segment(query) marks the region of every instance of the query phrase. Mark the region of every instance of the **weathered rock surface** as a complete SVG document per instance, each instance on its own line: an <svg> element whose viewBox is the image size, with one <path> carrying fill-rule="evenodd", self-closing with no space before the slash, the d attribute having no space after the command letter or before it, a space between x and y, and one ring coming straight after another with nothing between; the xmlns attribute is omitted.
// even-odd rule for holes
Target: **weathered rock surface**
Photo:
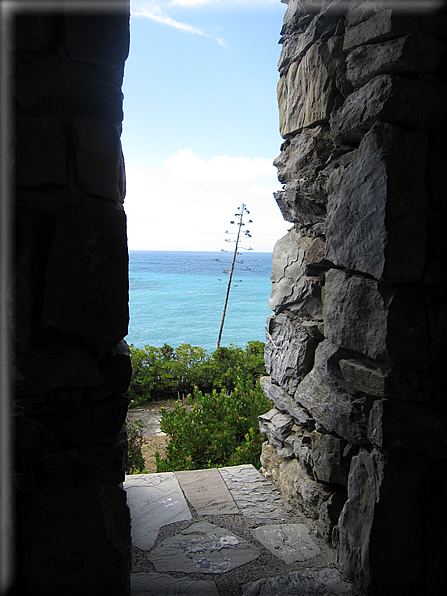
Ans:
<svg viewBox="0 0 447 596"><path fill-rule="evenodd" d="M311 418L307 411L298 405L286 391L273 383L271 377L263 376L260 380L261 387L266 397L272 400L279 411L286 411L300 424L306 424Z"/></svg>
<svg viewBox="0 0 447 596"><path fill-rule="evenodd" d="M288 414L282 413L274 407L268 412L258 417L260 431L268 437L270 444L271 444L281 449L283 441L290 433L294 423L294 418Z"/></svg>
<svg viewBox="0 0 447 596"><path fill-rule="evenodd" d="M436 39L422 33L412 33L400 38L382 43L361 46L352 51L346 58L348 80L355 86L360 86L366 83L375 76L381 74L431 72L436 69L444 46Z"/></svg>
<svg viewBox="0 0 447 596"><path fill-rule="evenodd" d="M315 363L313 368L298 386L293 399L308 410L316 421L328 431L336 433L348 441L359 444L367 443L366 430L368 407L368 402L352 393L347 388L337 366L337 362L346 356L346 352L328 340L324 340L317 348L315 355Z"/></svg>
<svg viewBox="0 0 447 596"><path fill-rule="evenodd" d="M374 280L333 269L327 272L323 295L323 312L325 323L325 335L331 342L349 350L359 352L384 363L392 358L397 362L426 360L428 352L428 331L422 305L422 295L419 289L400 287L381 284Z"/></svg>
<svg viewBox="0 0 447 596"><path fill-rule="evenodd" d="M327 162L334 149L334 145L330 133L328 125L318 125L312 128L308 128L297 134L284 142L281 149L281 153L274 159L273 164L278 170L278 178L281 183L286 184L296 178L305 176L309 178L314 179L319 170L323 170Z"/></svg>
<svg viewBox="0 0 447 596"><path fill-rule="evenodd" d="M347 442L339 437L331 434L321 433L314 431L311 434L312 448L312 466L315 477L319 481L346 486L349 472L349 462L343 458L343 455Z"/></svg>
<svg viewBox="0 0 447 596"><path fill-rule="evenodd" d="M446 322L445 278L447 274L444 237L447 224L445 193L446 84L445 55L447 16L444 8L425 3L374 1L325 2L289 0L280 41L283 47L279 63L278 97L281 135L286 139L275 162L283 188L274 195L283 217L295 226L274 248L271 305L274 314L266 320L266 364L270 377L262 380L262 388L281 412L295 418L291 428L279 438L271 428L261 457L264 473L275 480L284 495L316 520L317 532L336 547L343 567L356 582L359 593L393 594L426 591L434 596L445 591L444 563L437 551L445 553L446 526L442 515L428 513L427 502L435 511L438 506L430 497L445 479L446 445L447 410L443 401ZM254 587L258 594L267 584Z"/></svg>
<svg viewBox="0 0 447 596"><path fill-rule="evenodd" d="M294 317L285 313L281 313L277 315L271 315L267 321L266 328L265 364L267 373L271 376L273 381L292 396L301 379L311 370L315 351L318 341L304 329ZM285 341L289 347L287 353L281 349Z"/></svg>
<svg viewBox="0 0 447 596"><path fill-rule="evenodd" d="M270 309L277 313L288 307L302 316L321 318L321 278L316 275L308 276L306 272L310 265L320 266L324 261L324 242L319 238L312 239L300 236L293 228L289 233L277 242L274 248L272 262L272 294L268 304Z"/></svg>
<svg viewBox="0 0 447 596"><path fill-rule="evenodd" d="M419 223L425 219L427 196L424 181L427 159L427 138L423 133L410 133L388 124L377 123L363 138L358 149L352 154L350 163L333 171L328 180L328 220L326 232L326 257L336 265L368 274L377 279L383 279L391 283L406 283L418 281L421 277L425 262L426 231Z"/></svg>
<svg viewBox="0 0 447 596"><path fill-rule="evenodd" d="M391 452L395 451L409 453L414 453L435 458L445 458L447 454L447 426L437 414L421 404L413 404L392 400L376 400L370 414L368 434L371 442L379 448L383 448Z"/></svg>
<svg viewBox="0 0 447 596"><path fill-rule="evenodd" d="M263 474L274 481L276 486L280 489L285 499L293 503L298 503L311 518L318 519L320 509L325 501L330 497L331 491L321 483L317 482L310 476L296 459L287 459L280 457L275 449L267 443L264 443L262 447L261 460Z"/></svg>
<svg viewBox="0 0 447 596"><path fill-rule="evenodd" d="M375 507L380 498L380 490L384 476L385 458L379 451L374 450L370 453L362 448L357 456L352 458L351 467L348 484L348 498L341 513L335 539L338 544L339 561L347 571L350 578L355 579L356 583L364 589L370 584L370 577L369 546L371 530L373 524Z"/></svg>
<svg viewBox="0 0 447 596"><path fill-rule="evenodd" d="M312 45L300 62L294 62L289 68L286 76L281 78L278 84L278 100L280 115L280 133L285 138L291 134L297 132L306 127L328 121L337 93L336 82L336 63L328 48L327 43L322 40Z"/></svg>
<svg viewBox="0 0 447 596"><path fill-rule="evenodd" d="M332 112L330 119L331 133L336 141L350 143L356 145L376 121L388 122L409 130L430 131L445 125L442 109L444 91L431 82L406 78L396 75L385 74L376 76L349 96L338 110Z"/></svg>
<svg viewBox="0 0 447 596"><path fill-rule="evenodd" d="M121 85L129 44L129 9L125 2L114 6L113 13L101 11L75 15L73 10L55 10L55 2L49 2L45 10L11 12L10 41L14 123L11 129L10 175L16 183L13 220L15 225L14 304L11 310L11 351L14 355L16 397L13 407L17 423L15 468L16 493L10 496L16 504L17 558L16 593L76 596L104 593L130 595L130 517L122 484L125 474L127 446L124 422L130 397L126 394L131 374L130 354L123 339L128 333L128 257L124 208L125 178L120 136L123 114Z"/></svg>

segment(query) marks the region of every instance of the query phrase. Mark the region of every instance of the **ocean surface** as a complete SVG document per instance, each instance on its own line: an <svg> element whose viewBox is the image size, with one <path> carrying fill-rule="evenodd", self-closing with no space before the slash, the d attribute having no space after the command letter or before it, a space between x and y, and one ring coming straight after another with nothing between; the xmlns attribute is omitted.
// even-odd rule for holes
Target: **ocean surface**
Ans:
<svg viewBox="0 0 447 596"><path fill-rule="evenodd" d="M158 347L166 343L173 347L186 343L212 351L216 348L226 294L228 277L223 271L231 267L232 254L220 252L129 251L129 288L130 318L129 333L125 341L139 348L149 345ZM265 319L271 312L267 304L271 291L272 253L245 252L238 257L243 263L237 265L233 277L233 284L230 293L221 342L221 346L228 346L232 343L244 348L249 340L265 341Z"/></svg>

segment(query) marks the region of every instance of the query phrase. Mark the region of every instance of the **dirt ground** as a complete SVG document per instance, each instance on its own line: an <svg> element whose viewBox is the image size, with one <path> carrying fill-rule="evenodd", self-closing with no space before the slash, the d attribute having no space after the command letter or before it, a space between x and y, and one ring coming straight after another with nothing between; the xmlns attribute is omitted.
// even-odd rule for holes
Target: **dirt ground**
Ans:
<svg viewBox="0 0 447 596"><path fill-rule="evenodd" d="M142 453L145 460L146 468L148 473L156 473L156 464L155 453L157 450L161 457L166 457L166 449L168 437L158 433L160 432L158 420L161 408L165 408L168 410L174 409L175 404L175 400L162 400L164 401L151 402L145 405L130 409L129 412L132 418L137 419L139 418L143 420L143 442Z"/></svg>

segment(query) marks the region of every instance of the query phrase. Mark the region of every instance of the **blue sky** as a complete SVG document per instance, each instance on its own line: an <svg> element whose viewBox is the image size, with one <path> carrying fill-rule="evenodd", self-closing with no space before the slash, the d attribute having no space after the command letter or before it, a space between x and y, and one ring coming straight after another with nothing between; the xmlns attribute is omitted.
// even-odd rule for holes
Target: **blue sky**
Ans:
<svg viewBox="0 0 447 596"><path fill-rule="evenodd" d="M239 205L245 201L253 219L251 244L256 251L272 251L274 243L292 226L283 220L271 192L280 188L272 161L278 153L282 140L278 131L278 113L276 90L278 79L277 64L281 48L278 41L286 6L278 0L131 0L131 50L126 64L123 90L125 115L122 139L127 175L127 192L125 207L128 219L128 240L130 250L219 250L224 246L225 230Z"/></svg>

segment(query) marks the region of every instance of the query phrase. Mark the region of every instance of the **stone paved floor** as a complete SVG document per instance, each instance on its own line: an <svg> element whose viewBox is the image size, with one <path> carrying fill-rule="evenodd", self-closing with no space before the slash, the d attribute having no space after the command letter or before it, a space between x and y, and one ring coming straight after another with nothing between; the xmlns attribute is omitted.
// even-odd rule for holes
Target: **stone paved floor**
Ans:
<svg viewBox="0 0 447 596"><path fill-rule="evenodd" d="M218 469L127 476L124 484L132 519L132 596L282 596L289 594L304 596L355 596L355 591L338 570L334 552L316 533L314 521L295 511L290 511L278 491L251 464Z"/></svg>

